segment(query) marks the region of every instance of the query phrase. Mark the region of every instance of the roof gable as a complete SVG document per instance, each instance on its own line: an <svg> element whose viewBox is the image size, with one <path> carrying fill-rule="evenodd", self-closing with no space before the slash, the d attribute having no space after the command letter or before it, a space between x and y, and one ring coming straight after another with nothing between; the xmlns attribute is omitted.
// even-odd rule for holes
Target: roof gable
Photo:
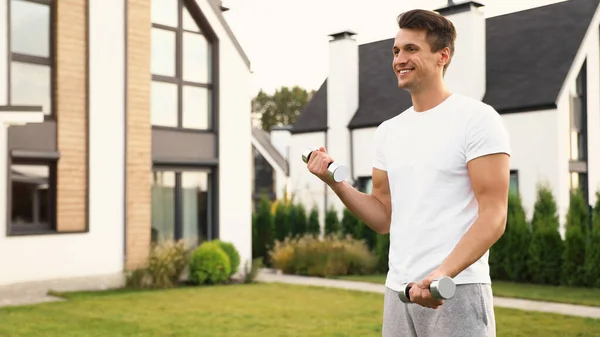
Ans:
<svg viewBox="0 0 600 337"><path fill-rule="evenodd" d="M572 0L487 19L486 23L487 37L487 90L483 101L492 106L501 113L534 110L538 107L554 106L556 100L597 8L599 0Z"/></svg>
<svg viewBox="0 0 600 337"><path fill-rule="evenodd" d="M500 113L534 110L553 106L600 1L600 0L571 0L486 19L486 68L487 86L483 102L491 105ZM359 45L359 107L348 125L349 129L376 126L382 122L397 115L412 105L410 95L405 91L397 87L396 77L391 67L391 49L393 38L385 40ZM322 85L297 119L292 129L293 133L323 131L327 129L327 80Z"/></svg>

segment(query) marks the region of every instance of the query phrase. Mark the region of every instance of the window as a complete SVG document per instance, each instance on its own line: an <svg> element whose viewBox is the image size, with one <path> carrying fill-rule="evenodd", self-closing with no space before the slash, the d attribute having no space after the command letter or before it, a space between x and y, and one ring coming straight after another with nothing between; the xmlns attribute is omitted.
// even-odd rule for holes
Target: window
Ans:
<svg viewBox="0 0 600 337"><path fill-rule="evenodd" d="M19 105L42 106L45 115L53 115L53 99L52 95L53 89L53 33L52 24L54 16L53 11L53 0L9 0L10 22L10 58L9 81L10 85L8 98L10 105Z"/></svg>
<svg viewBox="0 0 600 337"><path fill-rule="evenodd" d="M153 126L203 130L212 130L212 48L211 44L191 15L184 0L152 0L151 57L152 84L151 91L151 117Z"/></svg>
<svg viewBox="0 0 600 337"><path fill-rule="evenodd" d="M54 0L7 0L9 17L8 26L8 59L9 63L7 105L41 106L48 120L54 116L53 99L54 57L54 25L55 13ZM53 154L47 158L41 158L37 155L16 156L12 153L9 157L7 199L8 234L13 235L45 233L56 230L56 159Z"/></svg>
<svg viewBox="0 0 600 337"><path fill-rule="evenodd" d="M519 193L518 170L511 170L510 173L509 192L509 194L518 195Z"/></svg>
<svg viewBox="0 0 600 337"><path fill-rule="evenodd" d="M586 92L587 88L586 77L586 63L584 63L576 80L576 90L575 94L572 98L571 110L571 126L570 130L571 134L571 160L578 161L585 161L587 158L587 97Z"/></svg>
<svg viewBox="0 0 600 337"><path fill-rule="evenodd" d="M589 203L588 188L588 155L587 118L587 61L584 62L576 79L575 92L571 99L570 116L571 116L570 123L570 160L569 165L571 189L579 189L583 192L586 203Z"/></svg>
<svg viewBox="0 0 600 337"><path fill-rule="evenodd" d="M189 243L194 245L213 238L212 227L212 175L210 171L176 171L158 170L153 172L152 183L152 242L160 242L170 239L183 239Z"/></svg>
<svg viewBox="0 0 600 337"><path fill-rule="evenodd" d="M367 194L371 194L372 190L372 177L359 177L356 182L356 188L360 191Z"/></svg>
<svg viewBox="0 0 600 337"><path fill-rule="evenodd" d="M23 234L27 233L49 231L54 229L55 216L56 185L54 180L55 174L55 167L54 163L46 163L39 161L27 161L21 162L13 160L9 170L11 196L10 201L10 214L11 224L10 232L16 234Z"/></svg>

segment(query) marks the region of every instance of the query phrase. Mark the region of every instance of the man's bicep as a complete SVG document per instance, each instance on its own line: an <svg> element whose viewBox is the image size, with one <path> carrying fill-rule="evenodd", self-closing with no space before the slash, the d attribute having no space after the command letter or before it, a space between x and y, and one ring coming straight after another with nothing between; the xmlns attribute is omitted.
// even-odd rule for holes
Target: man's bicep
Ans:
<svg viewBox="0 0 600 337"><path fill-rule="evenodd" d="M507 206L508 195L510 180L510 158L508 154L504 153L496 153L478 157L468 162L468 168L471 184L476 198L479 204L480 209L490 208L504 212Z"/></svg>

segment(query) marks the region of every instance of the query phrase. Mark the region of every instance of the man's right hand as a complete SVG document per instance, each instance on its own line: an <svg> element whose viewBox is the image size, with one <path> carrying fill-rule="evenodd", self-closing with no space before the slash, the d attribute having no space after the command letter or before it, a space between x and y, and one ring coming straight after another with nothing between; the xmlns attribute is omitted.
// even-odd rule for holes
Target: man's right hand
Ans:
<svg viewBox="0 0 600 337"><path fill-rule="evenodd" d="M318 149L313 150L308 161L307 166L309 171L331 187L335 182L328 172L328 165L334 161L327 153L326 149L323 146Z"/></svg>
<svg viewBox="0 0 600 337"><path fill-rule="evenodd" d="M391 199L390 190L387 172L379 169L373 169L372 178L372 191L370 195L366 193L359 192L356 188L344 181L337 183L329 174L328 169L328 165L334 161L323 146L312 151L306 167L310 172L328 185L338 196L344 205L369 227L378 233L383 234L389 233L391 220Z"/></svg>

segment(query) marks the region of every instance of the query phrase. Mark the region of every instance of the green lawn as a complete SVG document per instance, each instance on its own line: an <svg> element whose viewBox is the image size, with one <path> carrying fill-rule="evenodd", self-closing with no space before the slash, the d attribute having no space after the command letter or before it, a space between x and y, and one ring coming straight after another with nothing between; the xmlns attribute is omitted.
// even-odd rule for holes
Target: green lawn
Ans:
<svg viewBox="0 0 600 337"><path fill-rule="evenodd" d="M493 289L494 295L500 297L508 297L564 303L596 306L600 307L600 289L594 288L575 288L559 286L551 286L515 283L500 281L493 281L492 285ZM385 275L367 275L365 276L355 276L339 277L341 279L385 284Z"/></svg>
<svg viewBox="0 0 600 337"><path fill-rule="evenodd" d="M307 287L279 284L251 284L177 289L154 291L123 291L71 294L68 301L40 304L33 306L0 308L0 336L42 336L47 337L92 336L180 336L273 336L381 336L382 294L355 292L338 289ZM549 336L600 336L600 321L581 318L496 308L498 336L524 337Z"/></svg>

